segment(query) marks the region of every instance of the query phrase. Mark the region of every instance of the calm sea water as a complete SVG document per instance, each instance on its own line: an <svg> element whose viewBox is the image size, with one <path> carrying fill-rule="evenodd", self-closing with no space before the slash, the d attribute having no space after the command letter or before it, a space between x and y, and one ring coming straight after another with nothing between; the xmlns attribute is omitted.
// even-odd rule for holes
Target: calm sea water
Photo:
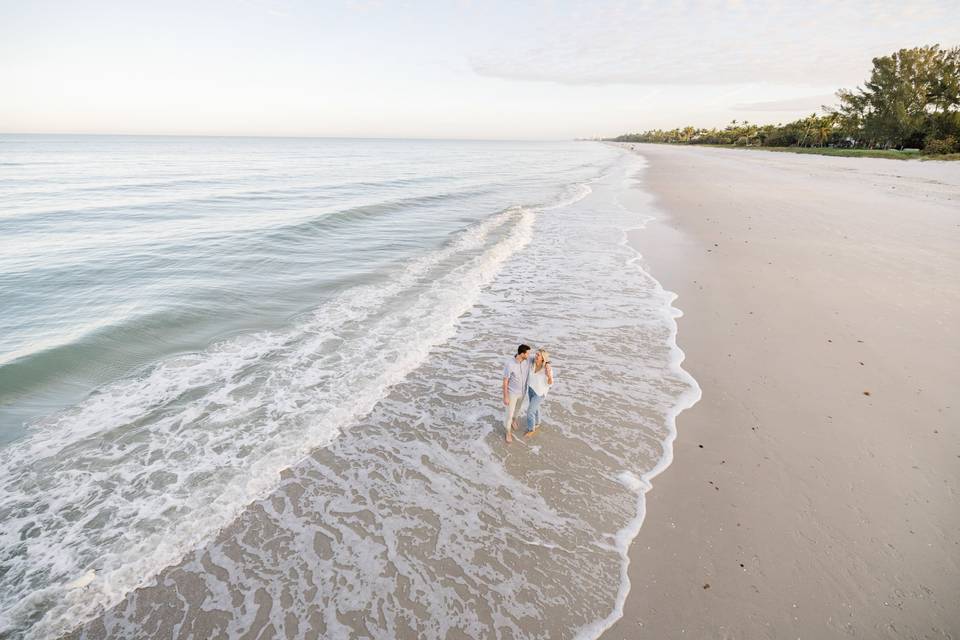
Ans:
<svg viewBox="0 0 960 640"><path fill-rule="evenodd" d="M137 371L167 355L198 350L230 333L283 326L295 314L312 309L353 286L384 282L410 259L438 250L457 233L512 204L544 202L560 195L565 186L589 178L603 149L539 144L285 139L3 136L0 140L0 295L0 442L7 443L24 435L26 422L83 399L94 388Z"/></svg>
<svg viewBox="0 0 960 640"><path fill-rule="evenodd" d="M302 634L445 637L453 629L470 635L594 633L613 617L623 592L626 545L640 523L646 479L668 462L674 415L697 395L695 383L680 370L671 295L640 269L623 231L642 224L646 215L620 198L642 171L642 161L610 147L587 143L470 142L223 138L0 136L0 615L0 633L46 638L100 615L82 634L126 638L152 614L156 627L215 610L219 630L235 637L262 623L262 592L273 595L266 615L276 629ZM505 354L521 340L552 347L562 381L548 400L550 433L504 450L499 431L498 375ZM160 595L185 580L200 585L196 601ZM538 543L506 553L520 539Z"/></svg>

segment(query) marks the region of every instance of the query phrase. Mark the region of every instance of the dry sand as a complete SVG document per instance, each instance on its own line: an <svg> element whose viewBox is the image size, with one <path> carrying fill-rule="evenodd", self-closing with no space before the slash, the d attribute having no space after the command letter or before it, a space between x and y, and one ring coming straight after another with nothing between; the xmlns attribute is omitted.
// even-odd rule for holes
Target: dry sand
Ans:
<svg viewBox="0 0 960 640"><path fill-rule="evenodd" d="M687 357L685 365L703 388L702 402L679 417L674 463L656 479L647 499L647 518L631 550L631 589L623 617L603 638L960 638L960 173L960 163L837 158L753 151L633 145L649 162L642 186L656 195L662 218L631 238L656 278L679 295L679 342Z"/></svg>

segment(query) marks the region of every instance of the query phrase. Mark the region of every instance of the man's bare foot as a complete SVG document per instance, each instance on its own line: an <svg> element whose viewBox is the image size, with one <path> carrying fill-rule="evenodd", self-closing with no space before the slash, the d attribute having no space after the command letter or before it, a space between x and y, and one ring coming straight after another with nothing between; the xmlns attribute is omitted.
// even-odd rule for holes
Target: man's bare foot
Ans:
<svg viewBox="0 0 960 640"><path fill-rule="evenodd" d="M512 443L513 441L512 430L511 430L507 432L506 437L506 442L508 443Z"/></svg>

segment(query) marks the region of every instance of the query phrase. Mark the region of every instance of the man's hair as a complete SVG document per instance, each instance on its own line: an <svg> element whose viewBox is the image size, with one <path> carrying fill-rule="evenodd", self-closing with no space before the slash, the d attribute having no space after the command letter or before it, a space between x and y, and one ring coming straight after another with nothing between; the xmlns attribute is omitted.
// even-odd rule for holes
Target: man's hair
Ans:
<svg viewBox="0 0 960 640"><path fill-rule="evenodd" d="M520 344L517 350L517 355L523 354L531 349L531 347L525 344Z"/></svg>

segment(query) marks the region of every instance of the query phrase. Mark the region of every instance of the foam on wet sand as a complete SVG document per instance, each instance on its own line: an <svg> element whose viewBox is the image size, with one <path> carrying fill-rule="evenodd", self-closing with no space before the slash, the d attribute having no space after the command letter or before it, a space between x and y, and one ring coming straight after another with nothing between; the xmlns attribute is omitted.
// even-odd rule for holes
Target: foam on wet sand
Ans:
<svg viewBox="0 0 960 640"><path fill-rule="evenodd" d="M243 368L246 392L215 404L227 411L267 383L266 395L248 397L251 411L268 399L272 417L291 427L269 441L298 446L297 430L324 424L330 411L341 411L327 438L301 458L288 451L269 460L292 459L278 477L269 464L251 475L236 467L245 483L227 482L237 513L203 525L208 536L178 540L178 548L157 550L175 558L140 574L128 558L67 594L66 600L39 603L46 616L29 631L34 635L62 633L77 616L103 612L70 635L82 637L127 637L137 634L207 637L270 634L300 637L595 636L615 620L626 593L626 551L642 520L644 489L669 460L676 413L698 397L696 383L680 367L673 296L640 268L636 253L626 242L626 232L648 219L642 208L624 207L618 198L644 168L641 159L617 152L591 182L574 184L550 202L510 209L462 236L468 241L405 285L403 297L383 306L351 296L308 320L333 325L329 332L296 326L293 335L255 341L288 345L275 358L257 356L258 367ZM507 446L499 429L498 377L504 356L519 341L550 347L564 374L548 398L543 429L533 447L522 441ZM317 340L328 332L367 353L325 384L347 385L336 406L315 408L310 375L326 373L344 351ZM374 317L352 323L353 301Z"/></svg>

